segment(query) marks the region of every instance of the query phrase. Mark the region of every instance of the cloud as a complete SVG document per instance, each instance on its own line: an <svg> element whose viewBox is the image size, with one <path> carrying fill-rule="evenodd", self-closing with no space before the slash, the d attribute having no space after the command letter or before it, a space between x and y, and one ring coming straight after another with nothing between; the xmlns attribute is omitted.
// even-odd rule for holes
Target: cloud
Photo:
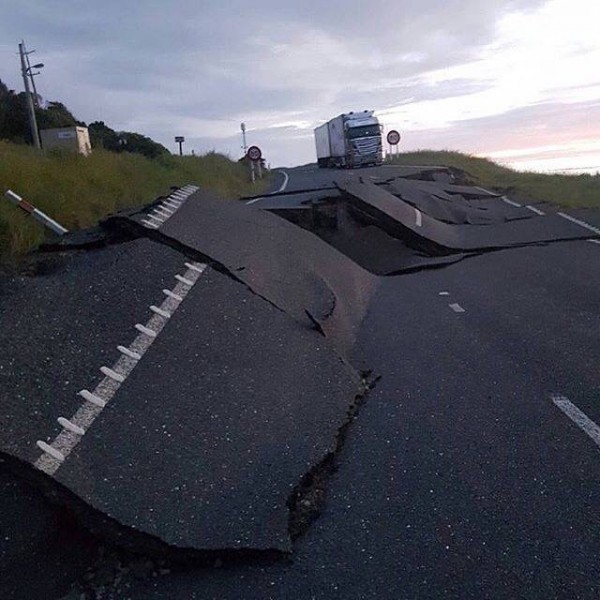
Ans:
<svg viewBox="0 0 600 600"><path fill-rule="evenodd" d="M239 152L239 122L247 121L253 141L262 144L274 163L292 164L313 159L312 126L345 110L380 109L383 119L409 130L456 131L452 124L459 118L473 121L513 110L517 106L496 100L499 82L514 59L508 25L522 37L531 25L529 18L551 3L540 0L410 0L335 1L307 0L301 2L220 0L125 3L121 0L45 0L22 0L4 13L0 31L4 40L23 36L46 66L37 83L43 96L63 101L79 118L88 121L101 119L118 129L138 130L174 149L173 135L186 135L188 149ZM14 49L0 46L0 77L13 87L21 89ZM581 40L571 48L574 57L590 52L589 46ZM542 99L525 94L514 101L528 105ZM579 81L570 77L574 95L580 92ZM508 59L494 58L494 49Z"/></svg>
<svg viewBox="0 0 600 600"><path fill-rule="evenodd" d="M561 103L545 103L519 108L502 114L462 121L447 127L405 133L401 149L407 151L430 148L459 150L488 157L496 161L522 168L545 168L545 163L551 159L560 159L571 167L586 167L591 162L600 165L600 100L567 104Z"/></svg>

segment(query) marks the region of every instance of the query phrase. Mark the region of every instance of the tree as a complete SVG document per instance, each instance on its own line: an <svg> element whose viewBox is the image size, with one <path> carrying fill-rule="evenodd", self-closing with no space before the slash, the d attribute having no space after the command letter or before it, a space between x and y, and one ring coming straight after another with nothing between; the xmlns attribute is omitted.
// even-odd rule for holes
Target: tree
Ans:
<svg viewBox="0 0 600 600"><path fill-rule="evenodd" d="M120 149L119 137L116 131L107 126L103 121L95 121L89 124L88 129L92 148L102 148L116 152L122 151Z"/></svg>
<svg viewBox="0 0 600 600"><path fill-rule="evenodd" d="M18 94L11 90L0 80L0 138L19 143L24 143L31 140L29 129L26 105L26 98L24 93Z"/></svg>
<svg viewBox="0 0 600 600"><path fill-rule="evenodd" d="M128 152L141 154L149 158L156 158L160 156L171 154L167 148L147 137L138 133L124 131L120 132L115 131L109 127L102 121L95 121L88 126L92 147L105 149L114 152ZM11 90L0 80L0 139L5 139L18 143L32 143L27 113L26 96L24 92L17 94ZM35 108L39 129L56 128L78 126L85 126L84 122L78 121L65 105L59 102L49 102L46 108Z"/></svg>
<svg viewBox="0 0 600 600"><path fill-rule="evenodd" d="M88 127L92 147L100 147L113 152L125 152L138 153L150 158L156 158L161 155L170 154L167 148L147 137L137 133L124 131L118 132L110 128L102 121L94 121Z"/></svg>
<svg viewBox="0 0 600 600"><path fill-rule="evenodd" d="M38 108L36 110L36 115L39 129L56 128L79 126L85 126L85 123L78 121L66 107L61 102L50 102L46 109Z"/></svg>

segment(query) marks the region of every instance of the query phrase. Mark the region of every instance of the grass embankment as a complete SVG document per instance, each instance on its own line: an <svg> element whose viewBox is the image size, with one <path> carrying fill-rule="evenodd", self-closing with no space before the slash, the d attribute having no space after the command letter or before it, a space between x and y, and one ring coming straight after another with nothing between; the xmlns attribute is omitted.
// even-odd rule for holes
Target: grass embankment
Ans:
<svg viewBox="0 0 600 600"><path fill-rule="evenodd" d="M424 151L400 154L387 162L395 164L410 165L429 165L453 167L464 171L473 184L509 194L526 202L547 201L563 206L576 207L600 207L600 176L584 174L580 175L545 174L530 172L520 172L499 165L489 160L451 151Z"/></svg>
<svg viewBox="0 0 600 600"><path fill-rule="evenodd" d="M168 192L170 186L193 184L210 189L232 198L251 193L260 193L266 186L261 182L252 187L247 168L219 154L212 153L202 156L167 156L152 160L129 153L116 154L96 149L88 158L71 153L53 153L43 154L30 147L0 141L0 196L9 188L70 230L78 229L94 225L103 217L119 209L149 202L157 196ZM41 224L29 217L4 197L0 198L0 262L11 262L39 244L47 234Z"/></svg>

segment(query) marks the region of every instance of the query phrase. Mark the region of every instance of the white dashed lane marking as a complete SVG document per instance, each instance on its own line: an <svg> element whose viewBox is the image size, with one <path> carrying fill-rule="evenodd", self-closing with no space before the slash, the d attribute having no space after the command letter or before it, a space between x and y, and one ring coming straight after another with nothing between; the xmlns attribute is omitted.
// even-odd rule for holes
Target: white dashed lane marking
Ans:
<svg viewBox="0 0 600 600"><path fill-rule="evenodd" d="M599 235L600 235L600 229L597 228L587 223L572 216L562 212L556 213L563 218L568 220Z"/></svg>
<svg viewBox="0 0 600 600"><path fill-rule="evenodd" d="M452 303L454 304L449 304L449 308L453 310L454 312L458 313L462 313L466 312L464 308L462 307L457 303Z"/></svg>
<svg viewBox="0 0 600 600"><path fill-rule="evenodd" d="M139 333L129 347L121 346L116 347L122 355L112 367L101 366L100 370L105 376L92 393L88 390L80 390L79 395L85 402L70 419L60 416L57 420L63 429L50 444L40 439L35 443L42 453L35 463L36 468L52 476L56 472L92 425L94 421L106 406L141 359L200 277L207 265L199 263L186 263L187 270L183 276L175 275L178 282L173 290L162 290L166 297L160 306L150 306L152 315L146 325L136 324L135 328Z"/></svg>
<svg viewBox="0 0 600 600"><path fill-rule="evenodd" d="M521 208L522 206L522 205L518 203L511 200L504 196L503 197L502 195L501 200L508 204L512 206Z"/></svg>
<svg viewBox="0 0 600 600"><path fill-rule="evenodd" d="M456 313L465 313L466 311L460 304L456 303L451 303L447 305L450 309ZM437 294L442 297L448 297L450 296L450 292L446 291L441 291Z"/></svg>
<svg viewBox="0 0 600 600"><path fill-rule="evenodd" d="M588 242L600 245L600 240L598 239L591 239L587 240Z"/></svg>
<svg viewBox="0 0 600 600"><path fill-rule="evenodd" d="M416 225L417 227L421 227L422 225L422 214L419 210L415 208L416 220Z"/></svg>
<svg viewBox="0 0 600 600"><path fill-rule="evenodd" d="M526 208L538 215L543 216L545 215L545 213L539 209L531 205L527 205Z"/></svg>
<svg viewBox="0 0 600 600"><path fill-rule="evenodd" d="M551 397L554 404L595 442L600 448L600 427L567 398L560 395L556 395Z"/></svg>

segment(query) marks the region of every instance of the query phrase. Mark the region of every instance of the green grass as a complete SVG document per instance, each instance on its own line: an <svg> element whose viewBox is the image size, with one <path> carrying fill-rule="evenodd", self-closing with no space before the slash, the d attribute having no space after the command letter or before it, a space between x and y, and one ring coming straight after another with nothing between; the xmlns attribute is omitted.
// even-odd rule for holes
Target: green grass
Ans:
<svg viewBox="0 0 600 600"><path fill-rule="evenodd" d="M424 150L410 153L402 153L387 162L404 165L431 165L453 167L464 171L473 184L509 194L526 202L545 201L568 207L600 207L600 175L578 175L546 174L530 172L520 172L499 165L489 160L451 151L430 151Z"/></svg>
<svg viewBox="0 0 600 600"><path fill-rule="evenodd" d="M42 225L27 216L2 196L7 189L11 189L70 230L79 229L96 224L101 218L119 209L149 202L157 196L168 192L170 186L193 184L216 191L227 197L236 198L246 194L259 193L266 187L265 180L252 187L246 167L214 152L198 157L190 156L183 157L167 156L152 160L139 155L126 153L118 154L96 149L89 157L68 153L41 153L30 147L0 141L0 262L12 262L44 240L46 233Z"/></svg>

